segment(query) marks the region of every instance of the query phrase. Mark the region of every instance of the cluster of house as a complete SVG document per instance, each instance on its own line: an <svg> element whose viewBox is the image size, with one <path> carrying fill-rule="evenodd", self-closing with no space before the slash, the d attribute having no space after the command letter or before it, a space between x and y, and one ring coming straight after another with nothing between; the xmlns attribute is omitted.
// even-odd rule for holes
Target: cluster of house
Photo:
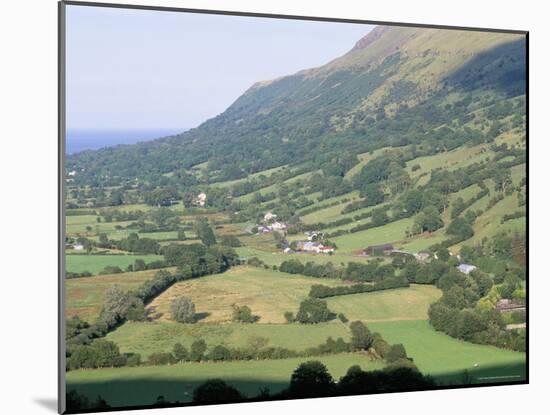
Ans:
<svg viewBox="0 0 550 415"><path fill-rule="evenodd" d="M284 222L277 221L277 215L271 212L268 212L264 215L263 222L257 226L258 233L263 233L278 232L285 233L287 229L287 224L283 223Z"/></svg>
<svg viewBox="0 0 550 415"><path fill-rule="evenodd" d="M202 192L196 196L196 197L193 202L195 206L204 207L206 203L207 197L206 193Z"/></svg>
<svg viewBox="0 0 550 415"><path fill-rule="evenodd" d="M375 245L369 246L361 251L360 255L369 256L375 255L398 256L414 256L419 262L425 262L433 255L429 252L425 251L421 251L417 253L412 253L405 251L397 249L391 244L387 243L388 244ZM474 265L464 263L460 263L456 268L464 274L469 274L478 268ZM434 254L434 258L437 259L437 254ZM459 260L460 258L458 255L457 257Z"/></svg>
<svg viewBox="0 0 550 415"><path fill-rule="evenodd" d="M80 251L84 250L84 245L71 238L67 238L65 242L65 249L71 249L76 251Z"/></svg>
<svg viewBox="0 0 550 415"><path fill-rule="evenodd" d="M298 241L296 244L296 249L294 250L289 247L285 248L284 251L286 253L300 252L329 254L335 251L333 247L323 244L319 242L307 241Z"/></svg>

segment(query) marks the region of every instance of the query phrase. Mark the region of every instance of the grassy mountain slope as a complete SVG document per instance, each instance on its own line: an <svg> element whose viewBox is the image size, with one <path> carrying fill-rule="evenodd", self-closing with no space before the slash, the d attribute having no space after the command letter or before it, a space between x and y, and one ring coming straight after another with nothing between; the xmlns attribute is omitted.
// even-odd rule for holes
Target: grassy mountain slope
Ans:
<svg viewBox="0 0 550 415"><path fill-rule="evenodd" d="M346 54L323 66L273 80L256 83L224 112L186 133L149 142L91 151L69 156L67 166L81 172L75 178L76 184L120 184L136 180L155 185L168 183L181 187L188 187L203 182L234 180L270 168L307 162L324 165L345 151L355 154L371 150L373 146L404 140L422 142L427 132L450 121L448 112L459 113L455 104L467 97L479 100L461 113L470 113L498 100L524 94L523 82L525 57L521 49L524 41L521 35L397 27L377 27ZM200 175L190 176L189 168L206 162Z"/></svg>

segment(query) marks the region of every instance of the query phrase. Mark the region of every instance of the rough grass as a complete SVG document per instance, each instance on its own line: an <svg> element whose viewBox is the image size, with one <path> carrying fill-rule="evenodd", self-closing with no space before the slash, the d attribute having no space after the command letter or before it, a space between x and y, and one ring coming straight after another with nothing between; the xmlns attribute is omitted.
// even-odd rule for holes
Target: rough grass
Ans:
<svg viewBox="0 0 550 415"><path fill-rule="evenodd" d="M249 347L261 339L267 341L266 346L283 347L295 350L302 350L324 343L330 335L335 339L339 337L349 340L350 335L348 327L338 320L316 325L288 324L246 324L236 323L214 324L197 323L193 324L185 324L164 321L144 322L131 322L127 323L108 335L107 339L116 342L119 346L122 352L130 352L139 353L145 358L154 352L171 351L175 343L179 342L189 349L193 341L203 338L206 342L209 350L220 344L230 347Z"/></svg>
<svg viewBox="0 0 550 415"><path fill-rule="evenodd" d="M328 308L337 313L342 313L350 320L361 320L369 322L394 320L415 320L428 318L427 312L430 304L436 301L441 295L440 290L433 286L429 285L412 285L408 288L402 288L370 293L364 293L327 298Z"/></svg>
<svg viewBox="0 0 550 415"><path fill-rule="evenodd" d="M125 290L135 289L144 282L153 278L155 274L158 270L147 270L138 272L126 273L80 278L75 278L66 280L66 316L73 316L78 315L83 319L90 322L94 321L100 313L104 298L105 291L112 286L116 285ZM173 269L168 270L173 271Z"/></svg>
<svg viewBox="0 0 550 415"><path fill-rule="evenodd" d="M285 321L283 314L287 311L297 311L300 302L307 296L311 285L322 283L329 285L338 285L340 281L293 275L259 268L245 266L233 268L224 273L181 282L174 285L154 300L150 305L150 309L156 313L161 313L160 321L170 321L170 304L173 299L182 296L190 297L195 304L197 313L209 313L200 321L207 322L226 322L232 319L232 304L248 305L254 314L260 317L259 323L281 323Z"/></svg>
<svg viewBox="0 0 550 415"><path fill-rule="evenodd" d="M103 255L71 254L65 256L66 262L66 268L68 272L73 272L80 273L86 271L96 274L103 270L107 266L117 266L124 270L128 267L127 266L134 263L136 259L143 259L146 263L163 259L163 257L159 255Z"/></svg>
<svg viewBox="0 0 550 415"><path fill-rule="evenodd" d="M299 364L312 359L308 358L295 358L278 360L195 363L186 363L167 366L87 370L67 372L67 391L74 389L94 400L99 395L114 407L133 405L148 405L154 403L160 394L170 401L190 402L194 388L210 378L222 378L248 396L256 396L262 388L269 388L271 393L276 393L287 387L292 373ZM325 364L334 378L342 377L352 365L359 365L365 370L381 369L384 365L379 361L370 361L366 355L356 354L341 354L314 358Z"/></svg>

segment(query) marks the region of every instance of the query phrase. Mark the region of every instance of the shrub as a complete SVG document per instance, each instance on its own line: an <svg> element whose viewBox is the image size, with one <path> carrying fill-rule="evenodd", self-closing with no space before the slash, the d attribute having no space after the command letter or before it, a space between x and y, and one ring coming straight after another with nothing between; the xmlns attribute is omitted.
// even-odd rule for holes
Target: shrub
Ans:
<svg viewBox="0 0 550 415"><path fill-rule="evenodd" d="M347 323L349 321L348 319L343 313L339 313L338 315L338 319L343 323Z"/></svg>
<svg viewBox="0 0 550 415"><path fill-rule="evenodd" d="M191 299L187 297L180 297L173 300L170 307L172 318L176 321L182 323L193 323L196 321L195 314L195 306Z"/></svg>

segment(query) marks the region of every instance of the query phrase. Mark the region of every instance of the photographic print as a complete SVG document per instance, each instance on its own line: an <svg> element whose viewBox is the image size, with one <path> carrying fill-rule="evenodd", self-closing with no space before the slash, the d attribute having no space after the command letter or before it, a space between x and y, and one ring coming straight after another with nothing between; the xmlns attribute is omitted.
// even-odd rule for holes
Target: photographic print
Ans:
<svg viewBox="0 0 550 415"><path fill-rule="evenodd" d="M339 396L527 383L527 140L527 32L354 21L60 2L60 86L62 214L61 246L60 412L83 412Z"/></svg>

